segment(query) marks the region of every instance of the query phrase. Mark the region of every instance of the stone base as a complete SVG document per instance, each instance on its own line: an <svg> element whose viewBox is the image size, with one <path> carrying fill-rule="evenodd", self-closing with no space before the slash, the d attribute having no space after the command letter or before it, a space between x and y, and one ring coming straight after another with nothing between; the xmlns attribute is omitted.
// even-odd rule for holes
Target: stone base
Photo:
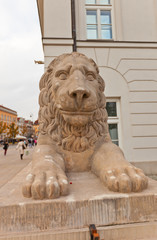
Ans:
<svg viewBox="0 0 157 240"><path fill-rule="evenodd" d="M151 223L139 223L131 224L101 227L97 227L97 232L99 233L100 239L100 240L104 240L104 239L108 240L112 239L113 240L156 240L157 238L157 223L153 222ZM82 229L76 229L52 231L41 231L30 233L32 232L26 233L17 233L5 234L0 236L0 240L90 240L89 228L84 228Z"/></svg>
<svg viewBox="0 0 157 240"><path fill-rule="evenodd" d="M52 200L34 200L24 198L21 193L21 185L30 169L30 164L14 178L0 189L0 239L17 240L41 240L54 240L69 240L78 239L83 240L90 239L88 228L89 224L95 224L102 239L111 239L116 240L129 239L157 239L157 182L153 180L149 179L149 188L141 193L134 193L128 194L114 193L108 190L100 181L96 176L91 173L73 173L69 174L69 184L70 194L67 196Z"/></svg>

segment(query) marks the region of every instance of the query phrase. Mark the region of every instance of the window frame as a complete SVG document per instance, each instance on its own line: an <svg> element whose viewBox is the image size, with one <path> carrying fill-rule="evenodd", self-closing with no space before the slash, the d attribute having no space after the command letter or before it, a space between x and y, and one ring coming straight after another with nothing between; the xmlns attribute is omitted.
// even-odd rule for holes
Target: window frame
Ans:
<svg viewBox="0 0 157 240"><path fill-rule="evenodd" d="M86 20L86 36L87 40L96 40L113 41L114 39L114 29L113 8L113 0L110 0L110 4L100 4L98 1L100 0L96 0L96 3L94 4L87 4L85 3ZM87 35L87 26L93 24L87 24L87 11L93 11L91 10L96 11L96 15L97 23L95 24L97 27L97 38L88 38ZM111 15L111 24L101 24L101 11L110 11ZM112 38L102 38L101 25L111 26L111 30Z"/></svg>
<svg viewBox="0 0 157 240"><path fill-rule="evenodd" d="M121 127L121 120L120 105L120 99L118 98L106 98L106 103L109 102L116 102L116 108L117 116L108 116L108 125L111 124L117 124L118 138L118 145L121 149L122 147L122 142Z"/></svg>
<svg viewBox="0 0 157 240"><path fill-rule="evenodd" d="M110 4L104 4L100 3L100 0L95 0L96 3L86 3L86 0L85 1L85 5L95 5L93 6L98 5L103 6L101 5L106 6L111 6L112 4L112 0L110 0Z"/></svg>

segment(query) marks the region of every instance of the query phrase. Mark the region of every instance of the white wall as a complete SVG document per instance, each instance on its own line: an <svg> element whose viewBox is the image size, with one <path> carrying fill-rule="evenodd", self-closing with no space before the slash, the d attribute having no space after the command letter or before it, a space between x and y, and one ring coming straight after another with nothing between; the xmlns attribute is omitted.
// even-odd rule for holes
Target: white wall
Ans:
<svg viewBox="0 0 157 240"><path fill-rule="evenodd" d="M123 40L126 41L156 41L157 39L157 7L156 0L121 0L121 13L122 18L121 23L122 21Z"/></svg>
<svg viewBox="0 0 157 240"><path fill-rule="evenodd" d="M157 161L157 56L157 49L143 48L98 48L100 47L92 48L84 48L82 47L77 50L83 53L95 60L99 66L101 74L106 84L106 88L105 95L108 97L119 97L121 106L122 132L122 144L124 152L128 160L133 162L140 161Z"/></svg>
<svg viewBox="0 0 157 240"><path fill-rule="evenodd" d="M76 15L77 29L77 45L78 51L83 53L89 57L93 58L100 68L100 72L106 83L106 97L116 97L120 99L122 125L121 134L122 146L127 159L134 162L139 161L157 161L157 44L152 42L157 40L157 0L113 0L115 32L115 40L118 42L96 42L86 41L85 17L84 0L76 0L76 7L77 11ZM45 60L45 69L48 65L56 56L66 52L72 52L73 40L67 40L64 38L71 38L71 11L70 0L52 0L44 0L44 37L59 38L55 40L43 40ZM118 41L133 41L129 43L125 42L119 43ZM152 43L143 43L148 41Z"/></svg>
<svg viewBox="0 0 157 240"><path fill-rule="evenodd" d="M157 42L157 0L112 0L113 8L113 19L114 41L129 41ZM77 30L77 38L81 40L86 40L86 17L85 4L85 0L79 1L81 0L76 0L77 12L76 16Z"/></svg>
<svg viewBox="0 0 157 240"><path fill-rule="evenodd" d="M71 0L44 0L44 36L42 37L49 38L51 37L56 38L70 38L72 37L71 24Z"/></svg>

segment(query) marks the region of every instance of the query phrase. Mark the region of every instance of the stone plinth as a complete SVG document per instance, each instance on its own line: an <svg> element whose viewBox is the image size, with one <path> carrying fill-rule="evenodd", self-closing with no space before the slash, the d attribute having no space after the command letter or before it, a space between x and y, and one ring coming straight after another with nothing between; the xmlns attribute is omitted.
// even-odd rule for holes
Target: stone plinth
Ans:
<svg viewBox="0 0 157 240"><path fill-rule="evenodd" d="M144 239L144 235L148 239L157 238L157 225L155 221L157 221L157 182L153 180L149 179L149 188L141 193L137 193L123 194L110 192L100 181L96 176L91 173L69 173L69 186L70 192L68 196L52 200L37 200L27 199L22 196L21 189L21 185L25 175L29 172L31 166L28 166L13 179L0 189L0 239L32 239L30 240L38 239L89 239L88 225L95 224L103 240L107 235L109 239L138 239Z"/></svg>

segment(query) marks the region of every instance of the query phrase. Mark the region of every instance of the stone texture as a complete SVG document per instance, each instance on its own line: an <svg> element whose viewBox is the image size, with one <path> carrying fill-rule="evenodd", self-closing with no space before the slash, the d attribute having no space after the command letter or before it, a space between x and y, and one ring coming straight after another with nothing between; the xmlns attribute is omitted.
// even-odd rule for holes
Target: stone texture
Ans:
<svg viewBox="0 0 157 240"><path fill-rule="evenodd" d="M97 229L101 240L105 239L120 240L156 240L157 238L157 223L153 222L151 223L142 223L122 225L112 226L102 227L98 227ZM15 234L15 233L7 236L3 235L0 236L0 240L90 240L89 229L85 228L83 229L62 230L60 231L48 231L31 233Z"/></svg>
<svg viewBox="0 0 157 240"><path fill-rule="evenodd" d="M96 176L90 172L80 173L69 173L69 189L70 191L68 196L63 196L59 198L51 200L35 200L24 198L21 193L21 188L24 178L30 170L31 165L29 165L13 179L0 189L0 239L33 239L31 240L38 239L89 239L89 234L88 229L89 224L96 224L101 235L105 239L107 235L110 239L138 239L133 236L144 236L143 233L146 232L148 237L145 239L151 239L153 235L157 237L156 230L152 232L156 225L155 221L157 221L157 185L156 181L149 179L149 188L141 193L131 193L127 194L121 193L114 193L108 190ZM125 237L128 233L128 238ZM103 228L98 228L103 226Z"/></svg>
<svg viewBox="0 0 157 240"><path fill-rule="evenodd" d="M68 185L68 179L65 172L83 172L91 170L109 189L115 192L140 192L148 187L148 181L142 170L134 167L126 160L122 151L118 146L112 143L109 132L107 120L108 116L106 109L106 99L104 93L105 85L104 81L100 75L98 67L93 60L78 52L74 52L70 54L63 54L55 58L49 65L47 70L40 79L39 112L39 123L40 133L38 139L38 143L34 151L32 159L32 168L29 173L24 182L22 192L24 197L36 199L52 199L67 195L69 190Z"/></svg>

